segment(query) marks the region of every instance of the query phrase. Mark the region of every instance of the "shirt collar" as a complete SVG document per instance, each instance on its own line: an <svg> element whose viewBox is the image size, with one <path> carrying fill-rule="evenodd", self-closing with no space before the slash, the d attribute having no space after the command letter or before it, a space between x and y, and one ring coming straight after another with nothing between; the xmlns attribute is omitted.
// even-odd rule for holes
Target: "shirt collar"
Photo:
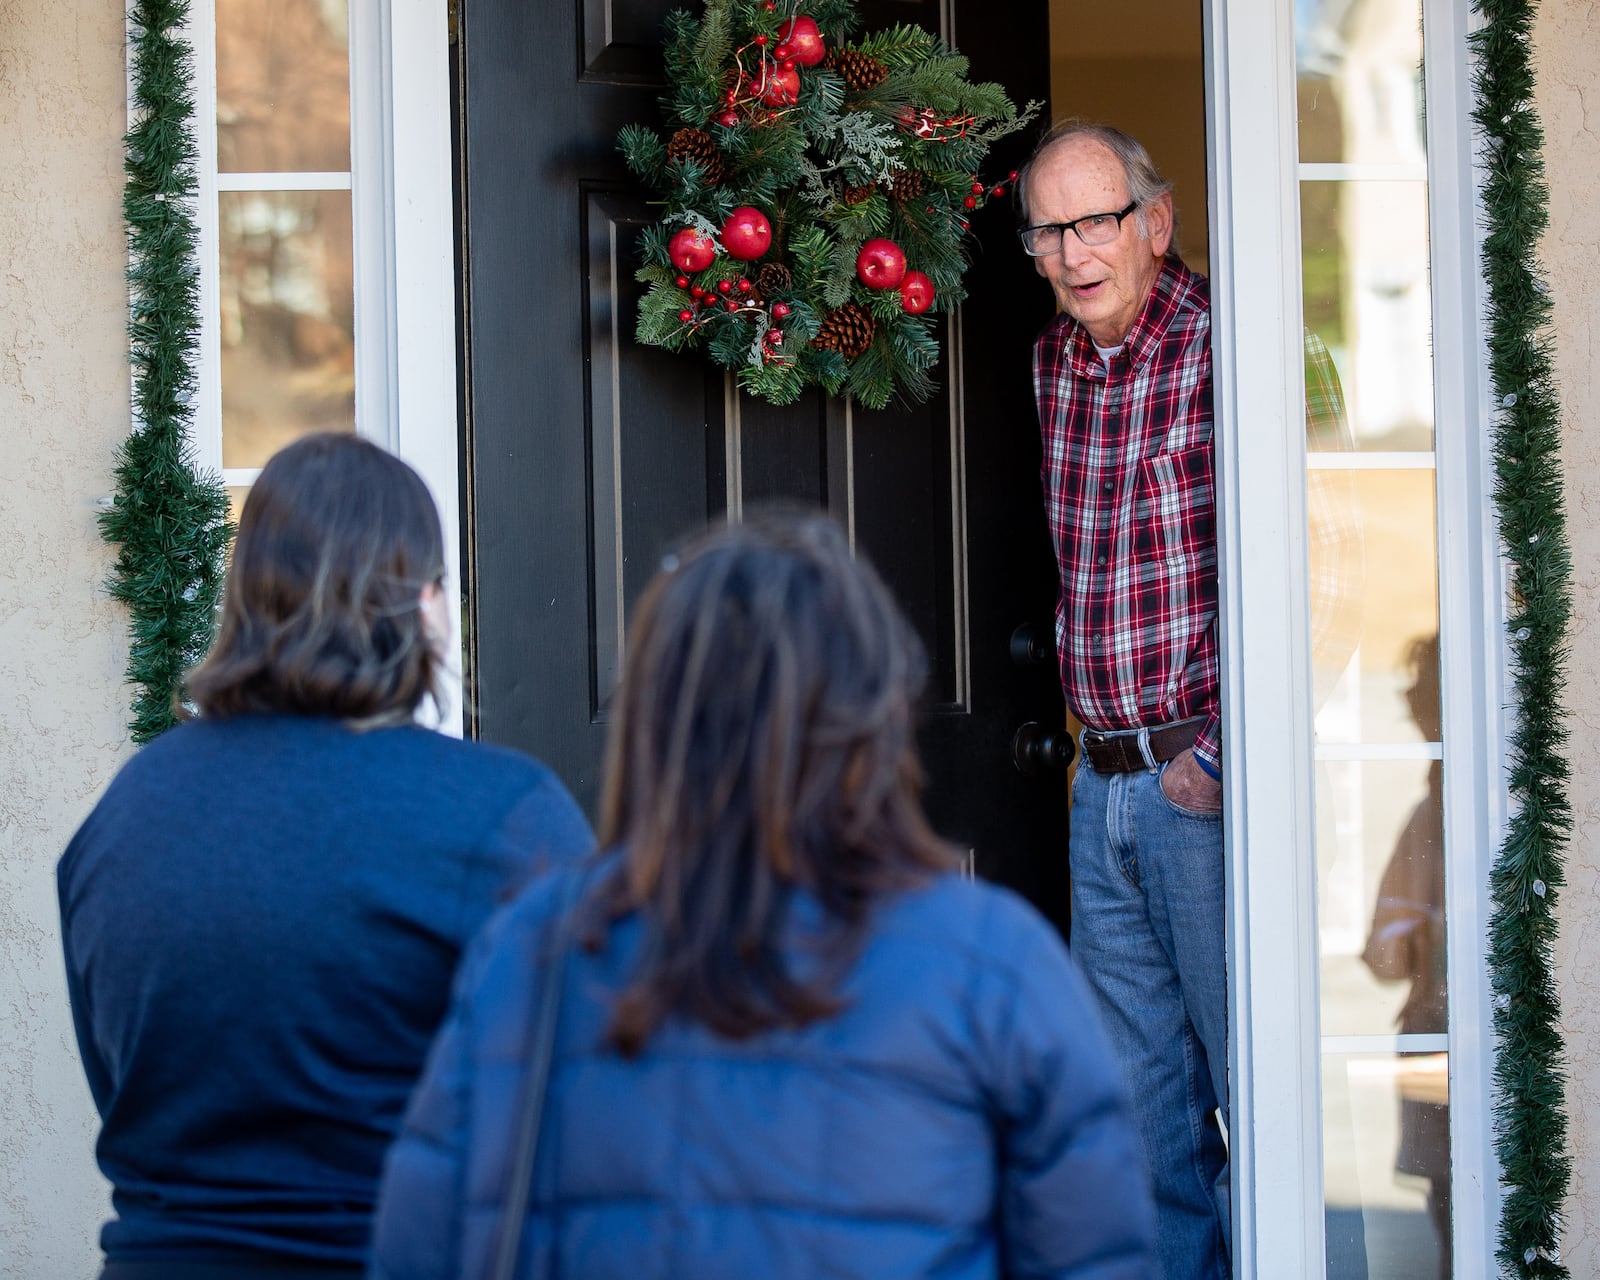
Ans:
<svg viewBox="0 0 1600 1280"><path fill-rule="evenodd" d="M1119 359L1126 361L1130 370L1138 370L1159 347L1174 320L1185 307L1204 303L1205 279L1188 269L1177 257L1169 255L1165 260L1150 293L1124 340ZM1061 318L1066 324L1064 339L1067 358L1073 374L1080 377L1101 377L1105 368L1086 329L1063 312Z"/></svg>

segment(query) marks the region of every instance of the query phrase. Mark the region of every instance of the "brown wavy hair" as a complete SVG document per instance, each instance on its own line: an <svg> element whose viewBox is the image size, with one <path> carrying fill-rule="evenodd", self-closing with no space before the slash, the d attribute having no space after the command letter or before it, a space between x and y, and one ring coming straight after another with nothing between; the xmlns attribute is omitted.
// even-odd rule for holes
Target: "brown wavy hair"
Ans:
<svg viewBox="0 0 1600 1280"><path fill-rule="evenodd" d="M665 1019L680 1014L736 1039L829 1017L841 1007L836 988L865 938L874 901L955 866L956 853L931 831L919 803L922 775L915 748L914 703L926 674L923 649L875 572L852 555L840 527L826 517L771 511L705 535L656 576L637 606L608 741L600 821L601 844L622 848L621 865L601 891L609 919L642 912L647 935L640 965L614 1006L609 1038L624 1054L636 1054ZM790 904L798 889L815 897L827 920L817 965L798 977L784 956Z"/></svg>
<svg viewBox="0 0 1600 1280"><path fill-rule="evenodd" d="M209 654L187 677L187 697L209 718L268 712L330 716L366 725L406 721L435 690L441 661L426 633L420 601L423 587L442 578L444 563L440 518L423 481L407 464L368 441L346 434L316 434L293 443L269 459L246 498L229 569L218 637Z"/></svg>

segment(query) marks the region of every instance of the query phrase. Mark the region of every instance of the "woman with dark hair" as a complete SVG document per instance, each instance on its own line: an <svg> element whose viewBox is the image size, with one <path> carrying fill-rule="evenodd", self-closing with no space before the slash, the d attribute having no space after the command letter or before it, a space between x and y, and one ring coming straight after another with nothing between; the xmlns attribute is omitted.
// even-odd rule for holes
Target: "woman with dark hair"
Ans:
<svg viewBox="0 0 1600 1280"><path fill-rule="evenodd" d="M353 436L318 435L291 445L268 462L244 503L216 645L187 683L200 716L154 740L125 765L72 841L57 869L67 972L81 1055L103 1123L96 1154L112 1187L115 1216L102 1230L106 1280L351 1276L364 1268L380 1165L441 1017L461 950L492 909L545 862L573 860L593 844L585 819L556 778L531 759L443 736L415 722L441 675L446 624L440 520L423 482L404 462Z"/></svg>
<svg viewBox="0 0 1600 1280"><path fill-rule="evenodd" d="M878 579L825 518L771 517L713 532L655 578L637 607L609 736L599 862L534 885L490 924L465 961L452 1007L386 1168L375 1231L373 1276L384 1279L582 1276L585 1280L1072 1277L1082 1280L1143 1280L1153 1274L1153 1212L1137 1138L1084 987L1051 927L1011 893L959 877L955 852L932 833L920 810L913 705L924 671L919 647ZM531 1193L520 1195L515 1135L530 1118Z"/></svg>

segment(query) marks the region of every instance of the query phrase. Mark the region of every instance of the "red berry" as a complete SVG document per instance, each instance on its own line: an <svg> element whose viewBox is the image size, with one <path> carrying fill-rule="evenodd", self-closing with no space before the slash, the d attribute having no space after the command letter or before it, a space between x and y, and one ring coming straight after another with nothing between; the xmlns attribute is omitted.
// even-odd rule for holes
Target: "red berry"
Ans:
<svg viewBox="0 0 1600 1280"><path fill-rule="evenodd" d="M765 10L770 12L776 10L776 0L764 0L763 6Z"/></svg>
<svg viewBox="0 0 1600 1280"><path fill-rule="evenodd" d="M1003 196L1005 189L1004 184L998 184L992 188L990 194L995 197Z"/></svg>
<svg viewBox="0 0 1600 1280"><path fill-rule="evenodd" d="M1018 176L1018 170L1011 170L1007 176L1009 181L1015 182Z"/></svg>
<svg viewBox="0 0 1600 1280"><path fill-rule="evenodd" d="M718 291L725 294L729 292L732 287L729 281L723 280L717 283L717 287Z"/></svg>
<svg viewBox="0 0 1600 1280"><path fill-rule="evenodd" d="M960 229L964 231L969 228L969 223L965 220L961 220L959 224Z"/></svg>
<svg viewBox="0 0 1600 1280"><path fill-rule="evenodd" d="M675 286L681 289L686 289L690 286L690 282L687 276L680 275L675 280Z"/></svg>
<svg viewBox="0 0 1600 1280"><path fill-rule="evenodd" d="M778 302L773 304L771 311L772 316L776 319L784 319L790 312L791 308L785 302Z"/></svg>
<svg viewBox="0 0 1600 1280"><path fill-rule="evenodd" d="M974 195L979 195L983 194L984 188L982 182L972 182L971 190Z"/></svg>
<svg viewBox="0 0 1600 1280"><path fill-rule="evenodd" d="M718 122L725 127L734 127L738 122L738 117L736 113L732 111L728 111L718 117Z"/></svg>
<svg viewBox="0 0 1600 1280"><path fill-rule="evenodd" d="M737 301L730 298L725 301L725 307L728 312L733 312L737 310L739 305Z"/></svg>
<svg viewBox="0 0 1600 1280"><path fill-rule="evenodd" d="M925 211L930 214L935 213L935 207L931 205L927 205Z"/></svg>
<svg viewBox="0 0 1600 1280"><path fill-rule="evenodd" d="M781 70L786 73L795 72L796 61L790 57L781 61Z"/></svg>
<svg viewBox="0 0 1600 1280"><path fill-rule="evenodd" d="M738 290L742 293L750 293L753 287L749 280L741 278L737 283Z"/></svg>
<svg viewBox="0 0 1600 1280"><path fill-rule="evenodd" d="M728 90L725 95L726 102L733 105L737 100L737 92L734 90Z"/></svg>
<svg viewBox="0 0 1600 1280"><path fill-rule="evenodd" d="M678 317L681 322L688 323L693 320L693 312L685 308L678 313Z"/></svg>
<svg viewBox="0 0 1600 1280"><path fill-rule="evenodd" d="M789 45L780 43L773 51L774 58L780 61L791 59L794 55L793 51Z"/></svg>
<svg viewBox="0 0 1600 1280"><path fill-rule="evenodd" d="M705 296L705 289L699 285L695 285L690 290L692 297L698 300Z"/></svg>
<svg viewBox="0 0 1600 1280"><path fill-rule="evenodd" d="M973 209L977 206L977 201L975 197L970 195L964 198L963 203L964 207L968 209Z"/></svg>
<svg viewBox="0 0 1600 1280"><path fill-rule="evenodd" d="M768 42L768 36L765 34L757 34L754 39L754 43L759 46L765 46Z"/></svg>

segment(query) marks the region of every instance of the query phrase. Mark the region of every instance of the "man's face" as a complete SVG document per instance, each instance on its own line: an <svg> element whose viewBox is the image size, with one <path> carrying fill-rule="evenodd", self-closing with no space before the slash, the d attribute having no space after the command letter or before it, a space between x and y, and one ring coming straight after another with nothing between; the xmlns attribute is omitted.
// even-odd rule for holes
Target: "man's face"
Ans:
<svg viewBox="0 0 1600 1280"><path fill-rule="evenodd" d="M1169 194L1143 208L1149 236L1140 238L1137 212L1123 219L1117 238L1104 245L1086 246L1073 231L1064 232L1060 251L1034 260L1036 271L1050 282L1060 307L1083 325L1094 342L1101 347L1115 347L1124 340L1157 279L1171 241L1172 209ZM1090 214L1115 213L1130 202L1122 163L1110 149L1093 139L1074 138L1055 145L1035 162L1025 184L1029 224L1067 223Z"/></svg>

